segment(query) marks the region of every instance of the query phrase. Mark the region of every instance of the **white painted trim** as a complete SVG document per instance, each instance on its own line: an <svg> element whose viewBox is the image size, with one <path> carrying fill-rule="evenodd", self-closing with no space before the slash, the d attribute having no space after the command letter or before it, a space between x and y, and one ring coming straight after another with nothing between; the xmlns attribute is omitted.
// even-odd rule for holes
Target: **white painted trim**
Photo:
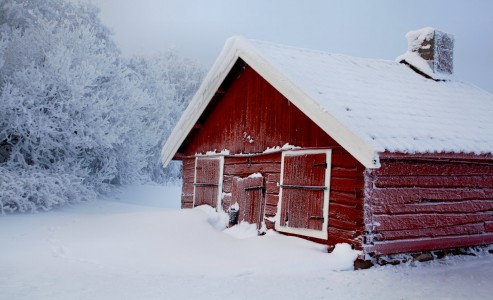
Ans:
<svg viewBox="0 0 493 300"><path fill-rule="evenodd" d="M218 198L216 204L216 211L222 211L222 197L224 174L224 156L217 156L219 155L209 156L201 155L195 157L194 176L194 181L193 202L192 207L195 207L196 185L195 187L197 171L196 172L197 162L200 159L219 160L219 168L218 189Z"/></svg>
<svg viewBox="0 0 493 300"><path fill-rule="evenodd" d="M272 85L283 95L352 155L367 168L376 168L380 167L378 154L374 147L361 137L352 131L343 123L329 112L321 109L319 104L304 91L293 83L267 60L258 53L248 40L239 37L235 37L228 40L216 61L168 139L161 152L162 161L164 166L168 165L174 155L205 109L219 87L238 59L241 58L261 76Z"/></svg>
<svg viewBox="0 0 493 300"><path fill-rule="evenodd" d="M324 149L322 150L308 150L286 151L282 153L280 181L280 185L282 185L284 180L284 162L285 156L297 156L307 154L316 154L325 153L326 157L327 167L325 173L325 181L324 183L327 188L324 192L323 214L324 220L322 226L322 230L318 230L298 228L293 228L285 226L281 226L280 222L282 205L282 197L283 189L280 188L278 205L275 224L275 229L280 232L282 232L300 235L327 240L328 238L329 205L330 189L331 163L331 159L332 149Z"/></svg>

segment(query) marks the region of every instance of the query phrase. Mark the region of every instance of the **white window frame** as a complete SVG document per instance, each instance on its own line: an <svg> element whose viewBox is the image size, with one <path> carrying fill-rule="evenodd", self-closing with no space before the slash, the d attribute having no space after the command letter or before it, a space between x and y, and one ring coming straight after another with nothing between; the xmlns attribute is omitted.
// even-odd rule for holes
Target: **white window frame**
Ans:
<svg viewBox="0 0 493 300"><path fill-rule="evenodd" d="M319 149L315 150L308 150L288 151L282 152L280 183L282 187L284 178L284 161L286 156L298 156L308 154L320 154L325 153L326 157L327 167L325 171L325 180L324 185L328 188L324 190L323 201L323 213L324 221L322 225L322 230L318 230L301 228L294 228L286 226L281 226L281 218L283 187L280 188L278 205L275 225L275 229L280 232L282 232L304 236L327 240L328 238L329 205L330 186L331 164L331 159L332 149L324 149L322 150Z"/></svg>
<svg viewBox="0 0 493 300"><path fill-rule="evenodd" d="M222 211L222 193L223 189L224 171L224 156L220 156L214 155L216 156L196 156L195 158L194 175L194 183L193 202L192 207L195 207L196 188L195 183L197 183L196 179L197 175L196 166L197 168L197 162L199 159L218 160L219 160L219 168L218 189L218 196L216 206L216 211Z"/></svg>

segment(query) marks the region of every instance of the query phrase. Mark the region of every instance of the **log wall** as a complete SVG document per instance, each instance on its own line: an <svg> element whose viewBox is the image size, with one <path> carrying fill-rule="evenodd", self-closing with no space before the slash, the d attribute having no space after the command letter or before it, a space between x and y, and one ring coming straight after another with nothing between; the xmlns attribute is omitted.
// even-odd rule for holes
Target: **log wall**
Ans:
<svg viewBox="0 0 493 300"><path fill-rule="evenodd" d="M378 255L405 252L425 251L466 246L493 244L493 159L475 159L471 156L444 158L437 154L426 157L403 156L381 160L381 168L365 172L366 191L365 221L367 225L364 244L365 252Z"/></svg>

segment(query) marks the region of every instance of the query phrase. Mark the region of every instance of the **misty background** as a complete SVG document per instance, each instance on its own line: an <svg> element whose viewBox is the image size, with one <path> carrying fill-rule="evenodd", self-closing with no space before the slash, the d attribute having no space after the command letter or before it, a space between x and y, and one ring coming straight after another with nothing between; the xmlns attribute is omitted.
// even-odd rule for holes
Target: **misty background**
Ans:
<svg viewBox="0 0 493 300"><path fill-rule="evenodd" d="M406 32L424 27L432 27L455 35L454 66L454 79L469 82L493 93L493 20L491 16L493 2L484 0L461 1L453 0L431 0L403 1L381 0L370 1L340 0L331 1L321 0L298 1L294 0L206 0L90 0L101 9L100 16L104 24L113 31L117 43L125 56L147 55L171 49L184 56L196 61L206 69L210 68L228 37L237 35L289 45L354 56L392 60L407 50Z"/></svg>

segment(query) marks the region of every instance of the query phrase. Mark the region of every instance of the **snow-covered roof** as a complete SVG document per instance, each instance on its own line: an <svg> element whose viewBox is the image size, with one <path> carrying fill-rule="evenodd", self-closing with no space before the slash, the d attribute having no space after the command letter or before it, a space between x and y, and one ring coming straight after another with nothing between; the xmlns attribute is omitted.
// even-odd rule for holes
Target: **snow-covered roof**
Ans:
<svg viewBox="0 0 493 300"><path fill-rule="evenodd" d="M446 152L459 153L493 153L493 95L473 85L457 81L436 81L424 78L405 65L394 61L360 58L292 47L238 37L234 37L229 40L163 148L162 158L164 165L168 164L237 60L241 58L366 167L374 168L379 166L379 152L424 153Z"/></svg>

